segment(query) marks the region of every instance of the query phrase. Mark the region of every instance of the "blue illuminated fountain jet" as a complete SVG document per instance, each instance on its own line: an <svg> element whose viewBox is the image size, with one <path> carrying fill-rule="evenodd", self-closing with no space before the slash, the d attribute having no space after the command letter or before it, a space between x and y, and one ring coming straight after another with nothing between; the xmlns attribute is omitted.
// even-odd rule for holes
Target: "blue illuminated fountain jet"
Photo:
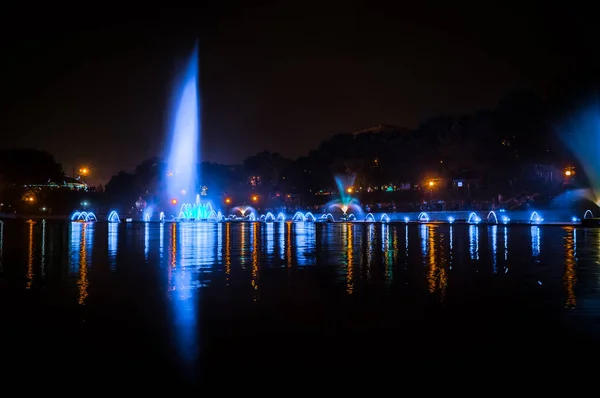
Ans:
<svg viewBox="0 0 600 398"><path fill-rule="evenodd" d="M584 108L576 114L570 119L570 123L563 127L563 139L581 165L587 177L590 187L589 189L579 190L578 194L600 206L600 107L597 101L592 104Z"/></svg>
<svg viewBox="0 0 600 398"><path fill-rule="evenodd" d="M351 193L354 180L354 176L351 176L345 184L343 178L336 175L335 180L339 194L339 199L332 201L327 204L327 208L336 207L342 211L342 221L351 221L355 219L355 215L349 212L354 211L358 213L362 213L362 209L357 199L352 197Z"/></svg>
<svg viewBox="0 0 600 398"><path fill-rule="evenodd" d="M200 144L200 104L198 92L198 48L195 44L192 54L178 83L173 108L174 112L172 117L170 135L171 142L167 159L167 192L170 200L175 200L180 203L191 202L195 200L198 180L197 173L197 165L199 160Z"/></svg>
<svg viewBox="0 0 600 398"><path fill-rule="evenodd" d="M583 108L572 117L567 125L563 126L562 136L566 144L579 162L587 178L589 185L589 189L582 189L574 191L577 196L582 197L600 206L600 104L595 100L593 103ZM582 218L582 224L596 227L600 226L600 218L587 217L587 211L585 216Z"/></svg>

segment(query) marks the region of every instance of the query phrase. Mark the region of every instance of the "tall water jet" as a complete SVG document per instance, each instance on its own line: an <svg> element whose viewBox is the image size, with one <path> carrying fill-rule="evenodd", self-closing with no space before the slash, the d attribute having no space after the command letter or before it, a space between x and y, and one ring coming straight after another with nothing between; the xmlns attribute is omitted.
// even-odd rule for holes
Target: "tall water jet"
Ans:
<svg viewBox="0 0 600 398"><path fill-rule="evenodd" d="M335 176L335 180L339 194L339 199L331 201L327 204L327 208L336 207L342 211L342 220L346 221L352 214L349 212L354 211L358 213L362 213L362 209L358 200L352 196L355 175L352 175L344 180L342 176Z"/></svg>
<svg viewBox="0 0 600 398"><path fill-rule="evenodd" d="M176 200L180 203L187 201L191 202L196 195L197 185L197 167L200 149L200 104L198 92L198 47L196 43L190 57L176 86L170 126L170 145L167 164L167 190L170 200Z"/></svg>

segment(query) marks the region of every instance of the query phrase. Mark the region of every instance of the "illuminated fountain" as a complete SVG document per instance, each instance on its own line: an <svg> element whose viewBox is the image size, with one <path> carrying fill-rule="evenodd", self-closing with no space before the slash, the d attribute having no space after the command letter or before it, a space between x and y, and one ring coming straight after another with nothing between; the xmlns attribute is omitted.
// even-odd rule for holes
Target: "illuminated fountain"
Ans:
<svg viewBox="0 0 600 398"><path fill-rule="evenodd" d="M195 47L178 85L172 118L170 135L171 141L168 157L167 192L170 198L185 203L185 199L196 193L198 154L200 150L199 143L200 132L199 111L198 80L198 49Z"/></svg>
<svg viewBox="0 0 600 398"><path fill-rule="evenodd" d="M237 206L232 209L232 214L227 218L231 221L256 221L257 217L256 215L256 211L253 207L249 206Z"/></svg>
<svg viewBox="0 0 600 398"><path fill-rule="evenodd" d="M467 222L469 224L479 224L480 221L481 223L481 219L475 212L471 212L468 217Z"/></svg>
<svg viewBox="0 0 600 398"><path fill-rule="evenodd" d="M600 218L595 217L592 210L588 209L584 212L584 215L582 220L578 219L577 217L573 217L573 222L580 222L583 226L590 227L595 227L600 226Z"/></svg>
<svg viewBox="0 0 600 398"><path fill-rule="evenodd" d="M531 213L530 220L530 224L539 224L543 222L543 219L540 214L539 214L535 211Z"/></svg>
<svg viewBox="0 0 600 398"><path fill-rule="evenodd" d="M276 219L275 215L271 212L267 212L265 215L261 215L259 218L260 221L268 222L272 222L276 221Z"/></svg>
<svg viewBox="0 0 600 398"><path fill-rule="evenodd" d="M200 195L196 195L196 199L195 203L184 203L181 207L177 219L180 221L222 221L223 218L221 214L216 212L212 207L212 204L209 202L201 202Z"/></svg>
<svg viewBox="0 0 600 398"><path fill-rule="evenodd" d="M341 220L344 221L353 221L356 219L356 215L348 212L353 210L357 213L362 214L363 211L357 199L352 197L351 195L353 191L354 176L350 177L346 185L340 176L336 176L335 180L340 197L337 199L328 203L326 208L334 207L340 209L342 213Z"/></svg>
<svg viewBox="0 0 600 398"><path fill-rule="evenodd" d="M568 192L562 195L574 195L581 199L586 199L600 207L600 164L599 160L600 148L600 105L596 100L594 102L584 107L570 118L568 122L561 126L563 141L577 159L587 178L589 188L579 189ZM580 222L585 226L600 226L600 218L593 217L591 210L592 217L587 217L588 213L587 210ZM568 168L565 172L565 176L572 177L574 174L574 169Z"/></svg>
<svg viewBox="0 0 600 398"><path fill-rule="evenodd" d="M167 158L166 190L168 197L172 204L182 203L179 212L176 216L177 221L221 221L225 218L214 210L210 202L201 202L197 190L199 183L198 170L200 147L201 126L200 119L200 103L198 91L198 49L196 44L176 87L171 123L169 152Z"/></svg>
<svg viewBox="0 0 600 398"><path fill-rule="evenodd" d="M333 215L330 213L325 213L327 214L322 214L320 220L324 222L333 222L334 220Z"/></svg>
<svg viewBox="0 0 600 398"><path fill-rule="evenodd" d="M488 213L487 220L488 224L497 224L500 222L507 225L510 220L510 218L505 214L501 214L499 218L495 211L491 211ZM501 209L499 213L504 213Z"/></svg>
<svg viewBox="0 0 600 398"><path fill-rule="evenodd" d="M114 210L110 212L107 219L109 223L120 223L120 219L118 213Z"/></svg>
<svg viewBox="0 0 600 398"><path fill-rule="evenodd" d="M293 223L294 222L314 222L316 221L316 217L310 212L303 213L299 211L297 212L296 212L292 218Z"/></svg>
<svg viewBox="0 0 600 398"><path fill-rule="evenodd" d="M97 221L97 217L96 216L93 212L79 211L75 211L71 216L71 221L82 222L90 222Z"/></svg>

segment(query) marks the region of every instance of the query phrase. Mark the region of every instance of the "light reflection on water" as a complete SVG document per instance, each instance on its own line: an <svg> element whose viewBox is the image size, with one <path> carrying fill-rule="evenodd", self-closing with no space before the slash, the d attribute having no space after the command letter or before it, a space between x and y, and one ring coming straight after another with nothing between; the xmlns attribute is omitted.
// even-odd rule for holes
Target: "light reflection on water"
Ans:
<svg viewBox="0 0 600 398"><path fill-rule="evenodd" d="M242 286L246 277L251 290L261 290L261 274L281 266L298 268L333 267L344 275L344 285L348 293L354 292L357 288L381 281L392 282L396 267L408 267L419 261L428 269L429 291L436 291L442 268L449 272L454 264L467 264L466 260L472 260L495 273L508 266L529 262L521 255L525 249L523 237L529 234L531 263L558 264L556 253L562 251L565 287L568 281L569 305L575 304L576 265L586 261L596 261L600 254L600 230L579 230L574 227L554 228L534 227L464 226L370 224L347 223L318 225L313 223L200 223L162 224L146 223L130 226L141 231L138 236L143 236L143 259L152 265L165 261L173 271L186 271L170 284L170 289L190 290L225 285L230 282L237 286ZM86 273L93 263L105 263L112 272L130 261L132 255L122 255L123 248L128 253L140 249L124 243L125 235L121 233L125 225L116 223L104 224L74 222L69 224L69 259L67 267L70 273L79 276L80 290L86 290ZM47 228L47 221L29 221L24 224L26 236L25 288L33 288L36 277L43 277L49 256L56 256L56 251L48 253L47 239L57 232ZM6 222L0 224L0 263L6 268ZM546 256L542 251L546 234L553 242L558 234L562 237L563 247L548 247ZM91 258L92 247L103 239L108 250ZM484 252L480 251L481 235L489 250ZM419 238L419 253L411 243L415 238ZM516 253L509 262L511 251ZM169 248L164 256L165 243Z"/></svg>
<svg viewBox="0 0 600 398"><path fill-rule="evenodd" d="M125 278L133 290L137 284L160 283L151 291L163 292L168 299L172 322L181 355L191 358L197 354L199 314L205 294L249 303L281 300L287 295L314 297L315 291L355 296L368 291L378 291L387 294L408 294L416 302L424 297L433 297L435 302L445 302L453 297L479 294L464 286L477 273L476 283L484 290L486 286L504 287L508 296L515 281L550 298L545 305L568 309L588 317L600 318L600 271L597 264L600 253L600 230L568 227L457 225L413 225L338 223L189 223L173 224L147 223L133 224L72 222L65 227L51 221L0 222L0 280L2 284L31 290L39 288L41 280L46 277L45 285L70 283L71 289L59 289L61 295L71 295L68 301L76 306L90 306L90 297L115 294L112 289ZM7 247L23 247L20 257L7 258ZM143 245L130 245L127 240L130 233L143 239ZM153 282L148 281L147 272L161 276ZM103 272L114 273L115 279L102 279ZM63 249L69 250L65 261L60 259ZM67 273L54 272L53 267L62 267Z"/></svg>
<svg viewBox="0 0 600 398"><path fill-rule="evenodd" d="M28 228L28 249L27 272L27 282L26 289L30 289L32 285L33 281L33 272L34 250L34 241L33 243L34 235L34 226L36 222L32 220L27 220Z"/></svg>
<svg viewBox="0 0 600 398"><path fill-rule="evenodd" d="M84 305L88 296L89 281L88 276L89 269L92 265L92 251L94 244L94 233L95 223L72 222L70 232L70 241L69 250L70 254L69 261L69 269L72 275L77 277L77 285L78 289L77 304Z"/></svg>
<svg viewBox="0 0 600 398"><path fill-rule="evenodd" d="M118 249L118 245L119 223L108 223L108 263L111 271L115 272L116 268L117 254ZM160 241L162 242L162 236ZM162 246L161 251L162 253Z"/></svg>

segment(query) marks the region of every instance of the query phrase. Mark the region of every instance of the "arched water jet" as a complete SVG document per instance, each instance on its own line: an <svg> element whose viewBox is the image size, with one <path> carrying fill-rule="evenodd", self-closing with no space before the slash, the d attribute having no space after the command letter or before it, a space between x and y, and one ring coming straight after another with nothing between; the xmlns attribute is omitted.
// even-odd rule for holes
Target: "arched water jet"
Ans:
<svg viewBox="0 0 600 398"><path fill-rule="evenodd" d="M494 211L490 211L488 214L487 218L487 222L490 223L498 224L498 219L496 214Z"/></svg>
<svg viewBox="0 0 600 398"><path fill-rule="evenodd" d="M321 220L327 222L334 222L334 218L332 214L331 213L321 214Z"/></svg>
<svg viewBox="0 0 600 398"><path fill-rule="evenodd" d="M375 222L375 219L372 213L368 213L366 216L364 221L367 222Z"/></svg>
<svg viewBox="0 0 600 398"><path fill-rule="evenodd" d="M83 211L83 212L76 211L72 214L71 219L71 221L90 222L98 221L96 215L92 212L87 212Z"/></svg>
<svg viewBox="0 0 600 398"><path fill-rule="evenodd" d="M316 217L310 212L307 212L304 216L304 221L309 222L314 222L316 221Z"/></svg>
<svg viewBox="0 0 600 398"><path fill-rule="evenodd" d="M383 213L380 220L383 223L389 223L390 221L390 217L385 213Z"/></svg>
<svg viewBox="0 0 600 398"><path fill-rule="evenodd" d="M292 221L295 222L304 222L305 220L305 214L299 211L297 212L296 212L292 218Z"/></svg>
<svg viewBox="0 0 600 398"><path fill-rule="evenodd" d="M421 212L418 216L418 218L417 218L419 222L429 222L430 219L428 214L425 212Z"/></svg>
<svg viewBox="0 0 600 398"><path fill-rule="evenodd" d="M264 216L264 221L267 222L274 222L276 219L273 213L269 212Z"/></svg>
<svg viewBox="0 0 600 398"><path fill-rule="evenodd" d="M590 218L594 218L593 212L589 209L585 211L584 216L583 218L586 219Z"/></svg>
<svg viewBox="0 0 600 398"><path fill-rule="evenodd" d="M286 215L282 212L280 212L277 216L276 220L279 222L284 222L286 219Z"/></svg>
<svg viewBox="0 0 600 398"><path fill-rule="evenodd" d="M108 222L113 223L120 223L120 219L118 213L114 210L110 212L108 216ZM164 217L164 213L162 213L163 215L163 219Z"/></svg>
<svg viewBox="0 0 600 398"><path fill-rule="evenodd" d="M540 214L537 213L537 211L533 211L530 218L530 224L539 224L543 222L543 219Z"/></svg>
<svg viewBox="0 0 600 398"><path fill-rule="evenodd" d="M480 221L481 223L481 219L475 212L471 212L467 220L467 223L472 224L479 224Z"/></svg>

